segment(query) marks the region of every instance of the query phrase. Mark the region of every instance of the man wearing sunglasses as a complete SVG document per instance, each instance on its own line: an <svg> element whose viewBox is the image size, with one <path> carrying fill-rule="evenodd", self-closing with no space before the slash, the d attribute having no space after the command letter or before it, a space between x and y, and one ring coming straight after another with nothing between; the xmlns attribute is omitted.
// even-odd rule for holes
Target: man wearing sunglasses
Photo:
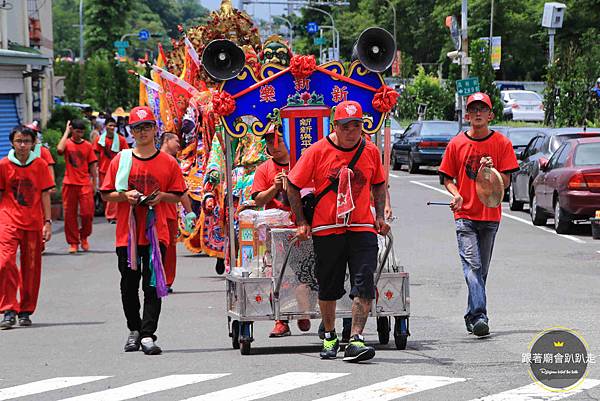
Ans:
<svg viewBox="0 0 600 401"><path fill-rule="evenodd" d="M506 137L499 133L489 129L489 124L494 118L491 99L487 94L479 92L468 97L466 118L472 126L467 132L461 132L448 143L439 171L445 186L453 197L450 207L454 214L459 253L468 289L468 299L466 312L464 316L467 331L479 337L489 335L489 322L487 312L486 291L485 286L495 238L501 217L501 205L493 208L486 207L477 196L476 187L476 178L481 167L494 167L500 172L505 188L510 184L510 174L519 168L511 143Z"/></svg>
<svg viewBox="0 0 600 401"><path fill-rule="evenodd" d="M175 204L180 202L187 189L180 169L175 158L165 152L156 149L155 139L158 129L154 115L148 106L132 108L129 118L129 123L137 146L132 150L121 151L111 162L101 187L102 197L106 202L117 202L116 250L121 278L120 284L123 309L130 332L124 348L125 352L137 351L141 348L146 355L159 355L162 351L156 343L156 333L161 307L161 299L158 294L159 286L159 273L164 277L164 268L166 249L170 242L170 236L167 222L168 212L167 204ZM144 295L143 313L140 318L139 286L141 281Z"/></svg>

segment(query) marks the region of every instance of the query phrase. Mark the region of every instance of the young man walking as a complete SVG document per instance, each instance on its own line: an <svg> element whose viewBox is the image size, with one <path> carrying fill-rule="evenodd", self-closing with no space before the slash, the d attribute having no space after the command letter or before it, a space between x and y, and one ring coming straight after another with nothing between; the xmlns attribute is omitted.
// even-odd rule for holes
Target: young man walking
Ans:
<svg viewBox="0 0 600 401"><path fill-rule="evenodd" d="M94 194L98 187L97 158L90 143L83 138L86 128L86 123L82 120L67 121L67 126L63 135L57 146L57 153L64 156L66 167L63 183L62 192L64 215L64 227L66 240L69 245L69 253L74 254L79 250L79 244L83 251L88 251L90 247L88 239L92 232L94 212ZM79 227L78 218L82 221Z"/></svg>
<svg viewBox="0 0 600 401"><path fill-rule="evenodd" d="M0 311L4 312L4 318L0 323L0 329L11 329L16 323L18 318L19 326L32 326L30 315L35 312L40 287L42 246L44 241L49 241L51 237L50 198L49 190L54 189L54 181L50 175L47 163L41 158L36 156L31 152L36 140L36 134L30 129L22 126L13 129L9 136L13 147L8 156L0 160ZM20 254L20 267L16 263L17 249Z"/></svg>
<svg viewBox="0 0 600 401"><path fill-rule="evenodd" d="M146 355L157 355L163 351L156 343L156 333L161 307L161 297L167 294L163 266L166 249L170 242L170 237L167 222L167 204L179 203L186 190L186 186L178 164L173 157L156 149L155 140L157 129L156 121L149 107L136 107L130 112L129 123L136 141L135 149L121 152L112 160L101 188L104 201L118 202L116 233L116 250L121 278L120 284L123 309L130 332L124 348L125 352L137 351L141 348ZM144 304L143 312L140 318L139 281L142 281Z"/></svg>
<svg viewBox="0 0 600 401"><path fill-rule="evenodd" d="M258 208L273 209L278 209L290 211L290 207L285 188L290 159L289 154L282 140L275 144L275 139L276 135L273 125L271 129L265 136L265 138L268 154L273 157L261 164L256 170L254 177L252 188L252 196ZM270 337L282 337L292 335L287 320L276 320L275 325L270 334ZM297 323L300 330L305 332L310 330L311 324L309 319L299 319Z"/></svg>
<svg viewBox="0 0 600 401"><path fill-rule="evenodd" d="M320 355L323 359L335 359L340 346L335 330L336 301L345 295L344 284L347 267L353 280L350 296L353 300L351 337L344 353L344 361L359 362L373 358L375 354L374 348L366 346L362 334L375 295L374 274L377 263L378 245L377 234L386 235L390 229L384 219L386 196L385 179L380 154L376 146L362 137L363 117L361 105L354 101L344 101L337 105L334 116L335 131L308 148L288 175L288 197L298 225L297 237L305 240L312 234L316 260L316 273L319 286L319 304L325 331L325 337ZM314 181L315 194L320 200L315 206L312 224L307 221L304 215L299 190L308 186ZM371 197L374 201L376 216L371 213Z"/></svg>
<svg viewBox="0 0 600 401"><path fill-rule="evenodd" d="M98 160L99 186L103 182L110 163L119 152L129 148L125 139L116 133L116 121L110 116L106 121L105 129L96 138L92 143L93 148ZM116 204L112 202L105 202L105 218L113 225L116 221Z"/></svg>
<svg viewBox="0 0 600 401"><path fill-rule="evenodd" d="M476 187L476 178L481 167L494 167L500 172L505 188L510 184L510 174L519 168L511 143L506 137L499 133L489 129L488 125L494 118L491 100L488 95L480 92L468 97L466 118L470 123L471 127L468 131L460 133L450 141L445 151L439 171L443 178L445 187L454 196L449 206L454 214L459 253L468 290L467 308L464 317L467 331L481 337L489 334L489 323L486 298L486 282L495 239L501 217L501 205L494 208L486 207L477 196Z"/></svg>

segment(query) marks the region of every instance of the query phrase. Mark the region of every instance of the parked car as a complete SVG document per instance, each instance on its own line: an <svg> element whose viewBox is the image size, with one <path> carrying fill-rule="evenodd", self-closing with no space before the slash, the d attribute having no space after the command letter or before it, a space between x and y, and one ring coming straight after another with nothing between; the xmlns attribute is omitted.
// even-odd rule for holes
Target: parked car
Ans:
<svg viewBox="0 0 600 401"><path fill-rule="evenodd" d="M507 126L493 125L488 127L490 128L488 129L499 132L506 137L510 128L510 127Z"/></svg>
<svg viewBox="0 0 600 401"><path fill-rule="evenodd" d="M507 138L511 141L513 148L517 157L519 157L527 146L531 139L537 136L544 135L549 132L549 128L539 127L524 127L522 128L509 128L505 134Z"/></svg>
<svg viewBox="0 0 600 401"><path fill-rule="evenodd" d="M509 189L509 208L514 211L523 209L524 204L530 204L533 194L532 189L532 185L539 172L539 161L542 157L549 159L554 152L559 148L562 143L570 139L580 138L586 136L599 136L600 130L596 129L589 129L584 132L582 128L563 128L559 129L552 129L545 131L541 134L532 138L527 146L523 151L519 158L520 170L511 175L511 183Z"/></svg>
<svg viewBox="0 0 600 401"><path fill-rule="evenodd" d="M394 142L392 150L392 164L394 169L398 170L403 165L407 165L409 173L413 174L417 172L422 165L436 166L440 164L443 154L448 143L458 132L458 122L454 121L418 121L410 124L400 136L398 140Z"/></svg>
<svg viewBox="0 0 600 401"><path fill-rule="evenodd" d="M535 121L544 121L544 111L543 100L541 96L535 92L524 90L507 90L505 91L501 91L501 99L503 103L503 117L512 120Z"/></svg>
<svg viewBox="0 0 600 401"><path fill-rule="evenodd" d="M588 137L565 141L552 156L549 160L544 157L540 158L540 172L533 183L533 192L531 208L531 218L534 225L544 225L550 217L554 217L554 227L557 233L565 234L570 232L574 220L586 220L595 215L595 211L600 209L600 137Z"/></svg>

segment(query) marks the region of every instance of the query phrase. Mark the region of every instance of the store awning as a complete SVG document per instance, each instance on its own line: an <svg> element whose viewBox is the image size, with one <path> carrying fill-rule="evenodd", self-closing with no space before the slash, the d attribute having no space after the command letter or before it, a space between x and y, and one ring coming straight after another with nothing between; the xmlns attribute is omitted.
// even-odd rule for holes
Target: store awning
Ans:
<svg viewBox="0 0 600 401"><path fill-rule="evenodd" d="M43 66L48 66L51 64L51 60L47 56L26 52L12 50L0 49L0 65L20 65Z"/></svg>

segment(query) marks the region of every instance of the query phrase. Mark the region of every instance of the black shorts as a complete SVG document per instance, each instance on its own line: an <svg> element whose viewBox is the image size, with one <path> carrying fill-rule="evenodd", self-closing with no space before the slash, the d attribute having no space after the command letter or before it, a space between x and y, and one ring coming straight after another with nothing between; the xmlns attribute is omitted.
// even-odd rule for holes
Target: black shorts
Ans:
<svg viewBox="0 0 600 401"><path fill-rule="evenodd" d="M349 269L351 285L350 298L357 296L366 299L375 299L374 276L377 264L378 246L377 235L371 232L355 232L349 231L343 234L336 234L325 236L312 236L316 258L316 274L319 287L319 300L327 301L338 300L345 294L344 285L347 265Z"/></svg>

